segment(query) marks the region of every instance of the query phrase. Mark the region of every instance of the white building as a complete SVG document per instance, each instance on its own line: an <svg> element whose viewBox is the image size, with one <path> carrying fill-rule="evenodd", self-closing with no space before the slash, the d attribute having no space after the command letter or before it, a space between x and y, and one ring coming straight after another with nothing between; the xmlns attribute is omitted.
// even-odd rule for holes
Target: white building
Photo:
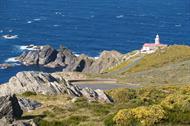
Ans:
<svg viewBox="0 0 190 126"><path fill-rule="evenodd" d="M160 38L158 34L157 33L155 40L155 42L153 43L145 43L142 48L141 51L141 53L148 53L146 54L154 53L157 49L166 47L168 45L164 44L161 44L160 42Z"/></svg>

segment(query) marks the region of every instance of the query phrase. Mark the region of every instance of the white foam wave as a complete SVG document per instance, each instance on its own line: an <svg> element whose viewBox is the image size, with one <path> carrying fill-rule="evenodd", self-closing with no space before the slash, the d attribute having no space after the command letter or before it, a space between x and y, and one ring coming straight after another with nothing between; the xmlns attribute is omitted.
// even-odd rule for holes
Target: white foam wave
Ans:
<svg viewBox="0 0 190 126"><path fill-rule="evenodd" d="M59 27L61 25L52 25L55 27Z"/></svg>
<svg viewBox="0 0 190 126"><path fill-rule="evenodd" d="M27 21L28 24L31 24L33 22L31 21Z"/></svg>
<svg viewBox="0 0 190 126"><path fill-rule="evenodd" d="M6 63L14 63L19 61L17 59L16 61L16 57L12 57L5 60Z"/></svg>
<svg viewBox="0 0 190 126"><path fill-rule="evenodd" d="M39 18L37 18L32 20L36 21L40 21L42 19Z"/></svg>
<svg viewBox="0 0 190 126"><path fill-rule="evenodd" d="M17 39L18 37L18 35L11 35L7 34L9 35L3 35L2 37L5 39Z"/></svg>
<svg viewBox="0 0 190 126"><path fill-rule="evenodd" d="M13 30L11 29L7 32L13 32Z"/></svg>
<svg viewBox="0 0 190 126"><path fill-rule="evenodd" d="M62 15L62 13L60 12L55 12L56 15Z"/></svg>
<svg viewBox="0 0 190 126"><path fill-rule="evenodd" d="M95 59L99 59L99 56L95 57L93 58Z"/></svg>
<svg viewBox="0 0 190 126"><path fill-rule="evenodd" d="M120 15L116 16L116 18L123 18L125 16L123 15Z"/></svg>
<svg viewBox="0 0 190 126"><path fill-rule="evenodd" d="M183 25L179 24L176 24L175 27L181 27Z"/></svg>
<svg viewBox="0 0 190 126"><path fill-rule="evenodd" d="M75 56L78 57L81 55L79 54L74 53Z"/></svg>
<svg viewBox="0 0 190 126"><path fill-rule="evenodd" d="M34 48L38 46L30 45L21 45L23 46L18 46L20 50L36 50L38 48Z"/></svg>

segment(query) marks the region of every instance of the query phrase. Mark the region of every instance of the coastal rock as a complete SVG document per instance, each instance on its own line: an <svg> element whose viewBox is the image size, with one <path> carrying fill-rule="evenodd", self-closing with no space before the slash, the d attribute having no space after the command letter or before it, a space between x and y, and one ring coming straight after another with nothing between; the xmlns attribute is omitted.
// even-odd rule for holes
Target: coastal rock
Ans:
<svg viewBox="0 0 190 126"><path fill-rule="evenodd" d="M102 73L107 69L108 69L113 66L114 66L119 63L124 59L125 55L120 53L116 51L104 51L101 53L99 58L97 59L87 56L83 54L78 56L78 57L73 54L70 50L62 46L61 47L59 50L54 49L50 46L39 46L39 48L35 46L35 50L31 50L23 52L23 54L16 59L26 65L41 65L47 67L54 68L59 67L63 67L64 69L64 71L71 72L71 71L89 73Z"/></svg>
<svg viewBox="0 0 190 126"><path fill-rule="evenodd" d="M85 55L80 55L80 56L76 58L78 59L74 61L76 62L73 62L70 64L68 66L64 71L68 71L83 72L88 71L90 67L94 61L93 59Z"/></svg>
<svg viewBox="0 0 190 126"><path fill-rule="evenodd" d="M105 92L99 89L95 90L94 90L90 88L86 88L88 87L84 88L81 90L82 95L88 99L90 101L97 101L105 103L111 103L114 101L106 94L105 93Z"/></svg>
<svg viewBox="0 0 190 126"><path fill-rule="evenodd" d="M10 64L0 64L0 69L7 69L13 66Z"/></svg>
<svg viewBox="0 0 190 126"><path fill-rule="evenodd" d="M37 101L32 100L23 98L18 98L18 102L22 110L25 111L35 110L37 108L41 107L42 104L37 102Z"/></svg>
<svg viewBox="0 0 190 126"><path fill-rule="evenodd" d="M32 120L34 119L26 120L16 120L13 122L8 122L5 118L1 118L3 119L0 119L0 126L39 126Z"/></svg>
<svg viewBox="0 0 190 126"><path fill-rule="evenodd" d="M108 69L110 67L114 66L119 63L123 60L124 55L116 51L104 51L104 53L103 51L98 59L96 59L92 58L85 55L80 55L79 58L78 56L76 61L71 64L68 65L64 71L74 71L88 73L100 73L104 72L104 70Z"/></svg>
<svg viewBox="0 0 190 126"><path fill-rule="evenodd" d="M5 96L1 96L0 99L0 119L4 118L6 119L2 119L7 121L9 122L13 122L15 118L20 118L23 112L20 107L17 99L15 95L9 95Z"/></svg>
<svg viewBox="0 0 190 126"><path fill-rule="evenodd" d="M93 63L87 72L94 73L100 73L104 72L104 70L108 69L110 67L114 66L120 62L121 62L124 55L116 51L103 51L100 55L100 57L94 62Z"/></svg>
<svg viewBox="0 0 190 126"><path fill-rule="evenodd" d="M27 65L33 65L37 64L44 65L49 63L55 60L58 52L50 46L41 46L41 48L34 50L24 51L19 57L15 58L24 64Z"/></svg>
<svg viewBox="0 0 190 126"><path fill-rule="evenodd" d="M31 91L29 92L34 92L38 94L52 95L63 94L67 94L72 97L85 97L90 101L98 101L102 102L111 103L111 101L109 97L102 91L94 91L93 89L89 88L83 88L83 89L76 85L71 84L68 80L67 82L64 78L56 78L51 75L51 74L47 73L28 71L28 72L24 71L26 72L20 72L15 75L17 76L12 77L9 81L8 83L0 85L0 91L1 89L0 96L16 93L20 94L26 92ZM30 109L36 107L31 105L37 105L34 103L31 104L31 103L32 102L25 99L20 99L19 101L22 108L30 110Z"/></svg>
<svg viewBox="0 0 190 126"><path fill-rule="evenodd" d="M76 57L69 49L65 48L62 47L57 54L55 61L48 63L50 64L48 64L44 66L54 68L57 67L66 67L72 64L76 61Z"/></svg>
<svg viewBox="0 0 190 126"><path fill-rule="evenodd" d="M15 75L17 76L12 77L7 84L4 84L0 85L0 91L1 89L0 95L4 95L16 93L23 93L27 91L29 91L42 94L59 94L64 92L65 90L64 86L58 83L58 80L54 78L54 77L47 73L38 72L34 72L33 71L29 72L20 72Z"/></svg>
<svg viewBox="0 0 190 126"><path fill-rule="evenodd" d="M57 52L58 54L57 50L53 49L51 46L43 46L39 53L39 64L42 65L47 64L55 60L57 56Z"/></svg>
<svg viewBox="0 0 190 126"><path fill-rule="evenodd" d="M95 91L97 95L98 101L106 103L112 103L113 101L114 100L110 98L112 97L110 97L106 94L105 94L103 90L98 89L96 90Z"/></svg>

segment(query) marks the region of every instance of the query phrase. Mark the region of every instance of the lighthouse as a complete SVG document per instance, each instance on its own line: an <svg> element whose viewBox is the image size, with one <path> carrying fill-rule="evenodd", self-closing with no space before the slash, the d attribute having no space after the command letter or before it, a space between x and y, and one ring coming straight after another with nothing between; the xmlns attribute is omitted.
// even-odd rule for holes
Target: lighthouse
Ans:
<svg viewBox="0 0 190 126"><path fill-rule="evenodd" d="M158 34L157 33L155 40L155 44L158 45L160 44L160 38Z"/></svg>
<svg viewBox="0 0 190 126"><path fill-rule="evenodd" d="M167 45L165 44L161 44L160 42L160 38L158 34L157 33L155 40L155 42L153 43L144 43L144 44L141 50L141 53L145 53L148 54L156 52L157 49L167 47Z"/></svg>

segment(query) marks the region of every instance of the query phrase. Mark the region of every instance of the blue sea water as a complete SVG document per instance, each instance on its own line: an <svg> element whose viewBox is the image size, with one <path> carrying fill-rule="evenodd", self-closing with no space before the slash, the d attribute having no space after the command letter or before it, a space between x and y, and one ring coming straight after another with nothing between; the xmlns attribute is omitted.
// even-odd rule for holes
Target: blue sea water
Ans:
<svg viewBox="0 0 190 126"><path fill-rule="evenodd" d="M90 0L92 1L86 0L0 0L0 63L4 63L8 58L18 56L22 51L19 46L31 44L40 45L49 44L56 48L58 48L61 43L72 50L76 53L84 53L91 56L98 56L102 50L110 50L114 49L126 53L133 50L141 48L142 44L145 42L149 42L153 41L155 34L159 33L161 37L162 42L168 44L190 44L190 0ZM31 67L17 66L6 70L0 69L0 83L5 82L19 71L28 70L36 70L43 71L45 68ZM2 36L7 34L18 35L18 38L9 40L2 37Z"/></svg>

